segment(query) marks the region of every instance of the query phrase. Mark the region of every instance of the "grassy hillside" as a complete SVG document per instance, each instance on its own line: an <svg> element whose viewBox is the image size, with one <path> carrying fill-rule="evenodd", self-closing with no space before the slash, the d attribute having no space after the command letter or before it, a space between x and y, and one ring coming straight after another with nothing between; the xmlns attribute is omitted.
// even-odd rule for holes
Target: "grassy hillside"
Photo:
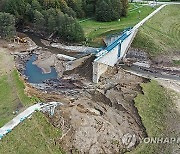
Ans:
<svg viewBox="0 0 180 154"><path fill-rule="evenodd" d="M30 105L34 102L33 99L32 99L28 97L24 94L24 86L22 82L21 80L20 82L18 75L16 71L15 71L11 73L12 77L11 79L8 78L11 78L6 75L4 75L0 77L0 116L1 114L0 123L0 127L1 127L15 116L13 113L14 112L17 110L21 110L24 107L28 105ZM9 81L10 80L12 81Z"/></svg>
<svg viewBox="0 0 180 154"><path fill-rule="evenodd" d="M57 129L55 128L51 125L43 114L39 112L38 112L33 115L31 119L26 120L13 130L13 131L0 141L0 153L3 154L62 154L62 151L59 146L55 144L55 140L59 137L61 136L61 132Z"/></svg>
<svg viewBox="0 0 180 154"><path fill-rule="evenodd" d="M31 119L26 120L15 128L13 131L3 138L0 142L0 154L50 154L61 154L62 152L59 146L55 146L55 140L61 136L61 132L55 128L50 124L45 116L41 113L35 113ZM13 56L9 55L9 50L0 47L0 128L6 123L10 121L13 117L17 115L12 113L16 111L20 112L29 106L37 102L38 98L31 98L27 96L24 92L25 87L23 81L21 81L17 72L14 66Z"/></svg>
<svg viewBox="0 0 180 154"><path fill-rule="evenodd" d="M179 118L179 114L175 111L174 107L175 105L172 100L170 96L171 91L168 91L161 86L155 81L150 81L152 82L142 84L141 87L142 85L143 94L139 94L135 99L135 104L142 119L142 121L146 129L147 133L149 137L177 137L178 135L176 129L173 129L177 127L176 123L180 120ZM172 147L174 147L170 144L149 144L141 143L135 150L130 153L133 154L143 154L162 153L167 154L172 152L173 151Z"/></svg>
<svg viewBox="0 0 180 154"><path fill-rule="evenodd" d="M107 35L119 32L128 27L134 26L137 23L144 18L153 11L156 9L148 6L144 6L136 10L128 12L128 16L126 18L124 17L119 20L121 21L105 22L98 22L92 19L81 21L80 20L80 25L82 26L89 44L95 46L101 46L102 44L102 37L104 37ZM129 10L131 10L135 8L134 5L131 4ZM139 20L139 15L138 11L141 11L140 18ZM138 6L142 6L140 5L138 4Z"/></svg>
<svg viewBox="0 0 180 154"><path fill-rule="evenodd" d="M26 107L32 105L35 101L37 99L27 97L24 93L24 89L25 87L23 83L19 78L19 76L15 68L14 67L13 56L10 56L7 50L0 48L0 117L1 115L0 122L0 127L1 127L15 116L13 113L14 112L17 110L20 111L24 109Z"/></svg>
<svg viewBox="0 0 180 154"><path fill-rule="evenodd" d="M180 9L180 5L168 5L152 18L142 27L140 29L132 45L133 47L145 49L151 56L154 56L162 54L168 54L178 52L180 52L180 15L179 11Z"/></svg>

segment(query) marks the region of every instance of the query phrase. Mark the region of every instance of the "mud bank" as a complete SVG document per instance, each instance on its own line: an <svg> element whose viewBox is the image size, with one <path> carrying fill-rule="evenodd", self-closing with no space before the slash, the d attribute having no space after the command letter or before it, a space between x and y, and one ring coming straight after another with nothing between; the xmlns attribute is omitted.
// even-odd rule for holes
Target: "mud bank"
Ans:
<svg viewBox="0 0 180 154"><path fill-rule="evenodd" d="M141 92L140 83L148 81L139 77L126 73L120 68L110 68L108 72L104 74L100 81L99 85L90 85L82 86L78 93L74 93L74 95L70 95L66 97L69 101L68 103L56 110L54 117L50 118L50 120L54 126L59 128L62 130L63 134L61 138L56 140L56 143L58 143L69 153L77 152L82 153L88 153L92 154L97 153L123 153L127 151L131 150L139 143L142 138L146 136L146 133L136 109L133 101L137 94ZM128 146L123 143L123 136L129 133L135 135L136 140L132 145Z"/></svg>
<svg viewBox="0 0 180 154"><path fill-rule="evenodd" d="M49 50L51 53L56 54L63 54L68 56L72 56L78 58L84 56L84 55L93 53L98 49L92 47L84 46L76 44L73 45L68 43L69 42L60 42L60 40L53 39L49 39L44 36L38 35L31 31L25 31L25 34L39 47L45 48Z"/></svg>
<svg viewBox="0 0 180 154"><path fill-rule="evenodd" d="M28 76L26 76L26 65L27 63L33 55L37 55L37 59L33 64L42 69L42 70L45 74L51 72L51 67L54 67L58 73L58 77L55 79L48 79L44 81L41 83L28 83L33 87L46 92L51 92L56 91L56 93L66 93L66 91L68 91L72 94L73 93L75 93L75 89L81 89L82 85L80 81L75 80L71 78L64 78L62 75L66 68L66 62L67 64L68 60L60 60L54 55L50 52L46 51L42 51L42 49L37 49L30 52L26 52L16 53L14 54L15 64L16 62L16 67L18 70L21 76L24 78L25 82L28 82Z"/></svg>
<svg viewBox="0 0 180 154"><path fill-rule="evenodd" d="M95 58L90 55L85 58L76 59L72 61L64 57L66 56L58 56L47 49L39 47L38 48L29 52L14 53L17 68L21 75L26 79L24 75L25 67L24 67L26 63L33 54L37 55L37 59L34 63L46 73L50 71L49 67L54 67L58 73L58 78L47 80L40 84L31 84L26 82L26 93L30 95L35 95L46 101L61 101L64 105L56 109L54 116L49 118L51 123L62 131L62 137L54 140L58 144L68 153L74 153L74 152L95 154L93 153L123 153L131 150L137 146L143 137L147 135L133 101L137 94L141 92L140 83L149 81L142 78L125 72L119 67L109 68L107 72L103 74L98 84L93 84L90 79L92 78L92 62ZM127 134L131 134L136 137L132 144L128 145L124 143L124 138ZM74 65L71 69L67 69L67 65Z"/></svg>
<svg viewBox="0 0 180 154"><path fill-rule="evenodd" d="M121 68L117 67L111 68L102 76L98 85L93 84L88 78L88 73L85 75L86 70L91 69L91 63L93 59L90 58L84 63L75 69L63 74L62 77L55 80L48 80L41 84L26 84L26 93L37 96L44 100L51 101L61 101L64 105L56 110L54 116L50 118L50 122L56 127L62 130L62 137L55 140L56 144L59 144L66 152L71 153L77 151L80 153L123 153L131 150L137 146L142 138L147 135L137 111L133 101L137 94L141 92L140 83L148 81L141 78L124 72ZM123 143L123 139L126 134L131 134L135 135L135 141L130 146ZM26 62L31 54L38 54L38 52L33 51L27 54L27 57L24 57L25 53L16 56L23 58L15 61L21 61L24 59L23 63ZM85 73L81 73L83 69Z"/></svg>
<svg viewBox="0 0 180 154"><path fill-rule="evenodd" d="M180 80L180 67L178 66L175 67L172 62L176 56L177 59L178 57L178 55L175 56L171 55L169 57L163 58L164 57L163 55L160 57L156 57L152 60L148 54L141 50L137 49L131 48L124 59L124 61L126 65L123 66L123 68L131 72L134 72L138 74L141 74L147 77L148 78L153 78L151 77L158 78L168 79L175 80Z"/></svg>

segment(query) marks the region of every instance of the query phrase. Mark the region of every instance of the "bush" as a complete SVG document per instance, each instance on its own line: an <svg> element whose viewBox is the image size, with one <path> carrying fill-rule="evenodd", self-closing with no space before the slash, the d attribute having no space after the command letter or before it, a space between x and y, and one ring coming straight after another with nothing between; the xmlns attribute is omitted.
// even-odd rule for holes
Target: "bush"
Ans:
<svg viewBox="0 0 180 154"><path fill-rule="evenodd" d="M44 17L39 11L35 10L34 13L34 26L36 30L43 30L44 29L45 21Z"/></svg>
<svg viewBox="0 0 180 154"><path fill-rule="evenodd" d="M112 10L111 6L107 5L109 4L103 0L101 1L99 1L97 5L96 12L96 19L99 21L112 21L113 20L112 17Z"/></svg>
<svg viewBox="0 0 180 154"><path fill-rule="evenodd" d="M128 0L122 0L122 16L127 16L128 10Z"/></svg>
<svg viewBox="0 0 180 154"><path fill-rule="evenodd" d="M113 21L119 19L123 13L122 14L123 8L125 6L121 5L124 4L119 0L99 0L96 6L96 19L99 21ZM126 14L125 12L124 14Z"/></svg>
<svg viewBox="0 0 180 154"><path fill-rule="evenodd" d="M10 38L14 36L15 34L15 20L14 16L9 14L10 13L1 13L0 11L0 37L5 38Z"/></svg>
<svg viewBox="0 0 180 154"><path fill-rule="evenodd" d="M65 39L66 41L77 42L82 41L86 38L84 38L84 33L82 28L78 22L77 21L77 20L72 17L69 17L66 13L65 15L61 13L59 13L57 17L57 32L59 37Z"/></svg>

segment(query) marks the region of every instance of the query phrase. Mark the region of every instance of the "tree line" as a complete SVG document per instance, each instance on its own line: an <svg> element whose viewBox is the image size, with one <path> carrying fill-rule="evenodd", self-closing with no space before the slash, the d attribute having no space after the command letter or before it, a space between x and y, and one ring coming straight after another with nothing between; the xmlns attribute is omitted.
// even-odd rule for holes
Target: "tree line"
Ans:
<svg viewBox="0 0 180 154"><path fill-rule="evenodd" d="M84 34L83 30L78 21L78 18L93 17L99 21L111 21L119 19L122 16L126 16L127 14L128 0L0 0L0 11L6 13L1 13L0 17L7 16L7 20L8 24L6 25L0 24L0 33L2 33L4 28L8 29L8 25L13 25L9 29L13 30L14 24L19 25L28 25L38 33L39 32L48 34L55 33L57 37L58 37L67 41L71 41L75 42L84 40ZM16 23L12 22L12 16L10 15L14 15ZM7 35L9 36L14 33L13 32Z"/></svg>

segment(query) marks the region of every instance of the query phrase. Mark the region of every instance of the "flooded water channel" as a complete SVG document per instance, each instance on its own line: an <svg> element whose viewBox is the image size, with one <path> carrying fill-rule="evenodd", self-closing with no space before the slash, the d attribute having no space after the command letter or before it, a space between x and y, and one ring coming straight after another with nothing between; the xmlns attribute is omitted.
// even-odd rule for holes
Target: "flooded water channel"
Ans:
<svg viewBox="0 0 180 154"><path fill-rule="evenodd" d="M51 72L49 73L44 74L41 68L37 67L37 65L33 64L34 60L35 62L37 58L35 54L33 54L31 58L29 58L31 59L27 61L25 68L26 68L25 73L25 74L28 78L28 82L33 83L41 83L46 80L49 79L57 79L58 75L54 67L51 67Z"/></svg>

